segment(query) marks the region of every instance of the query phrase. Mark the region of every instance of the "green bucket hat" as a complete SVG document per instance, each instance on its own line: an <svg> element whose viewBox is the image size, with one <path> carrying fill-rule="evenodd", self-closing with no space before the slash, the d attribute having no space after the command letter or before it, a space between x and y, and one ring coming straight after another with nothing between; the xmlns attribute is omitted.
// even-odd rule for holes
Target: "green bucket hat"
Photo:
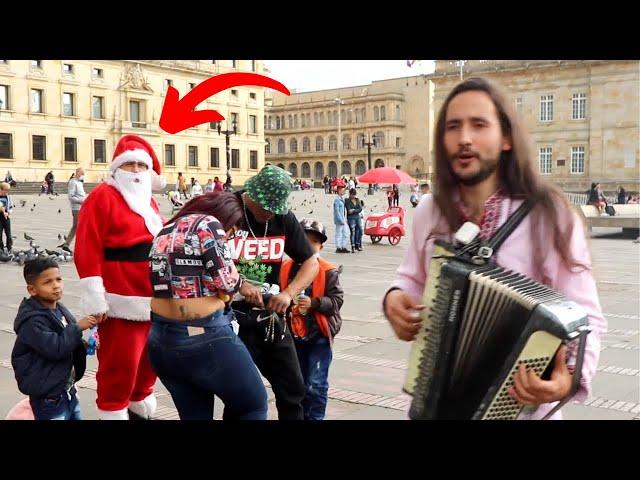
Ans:
<svg viewBox="0 0 640 480"><path fill-rule="evenodd" d="M252 199L259 204L266 210L276 214L285 214L290 210L287 202L293 183L287 172L281 168L271 165L267 165L258 174L245 182L245 190Z"/></svg>

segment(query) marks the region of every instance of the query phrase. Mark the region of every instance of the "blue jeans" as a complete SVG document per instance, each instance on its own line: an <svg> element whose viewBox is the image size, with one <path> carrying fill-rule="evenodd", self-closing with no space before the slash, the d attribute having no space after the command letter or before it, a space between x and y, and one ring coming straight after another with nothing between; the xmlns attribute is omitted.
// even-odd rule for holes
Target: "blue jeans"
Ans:
<svg viewBox="0 0 640 480"><path fill-rule="evenodd" d="M304 420L324 420L328 394L328 375L329 369L332 359L332 350L328 340L324 335L310 341L304 341L296 340L295 344L306 388L305 397L303 401Z"/></svg>
<svg viewBox="0 0 640 480"><path fill-rule="evenodd" d="M30 397L30 403L34 416L34 420L81 420L81 412L76 388L72 387L69 391L65 391L57 397L43 398Z"/></svg>
<svg viewBox="0 0 640 480"><path fill-rule="evenodd" d="M152 325L147 343L151 363L161 381L169 391L182 420L213 420L214 395L220 397L225 404L224 419L252 420L267 420L267 394L258 371L246 347L233 331L230 321L230 314L224 315L220 312L205 318L187 322L177 322L151 312Z"/></svg>
<svg viewBox="0 0 640 480"><path fill-rule="evenodd" d="M359 216L355 217L348 218L349 227L351 232L351 243L352 247L361 247L362 243L362 227L361 220Z"/></svg>

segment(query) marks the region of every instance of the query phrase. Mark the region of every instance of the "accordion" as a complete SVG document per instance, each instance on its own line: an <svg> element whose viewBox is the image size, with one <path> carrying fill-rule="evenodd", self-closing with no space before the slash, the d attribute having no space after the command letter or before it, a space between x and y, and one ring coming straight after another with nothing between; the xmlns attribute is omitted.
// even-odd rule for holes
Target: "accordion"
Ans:
<svg viewBox="0 0 640 480"><path fill-rule="evenodd" d="M423 298L424 309L420 329L412 346L403 390L413 396L409 414L410 419L477 419L500 420L515 419L524 407L507 394L518 366L523 363L544 379L552 370L554 356L563 342L577 350L571 393L547 417L569 399L578 388L588 329L588 320L584 309L555 291L520 274L491 264L480 265L458 256L451 246L438 240L435 245Z"/></svg>

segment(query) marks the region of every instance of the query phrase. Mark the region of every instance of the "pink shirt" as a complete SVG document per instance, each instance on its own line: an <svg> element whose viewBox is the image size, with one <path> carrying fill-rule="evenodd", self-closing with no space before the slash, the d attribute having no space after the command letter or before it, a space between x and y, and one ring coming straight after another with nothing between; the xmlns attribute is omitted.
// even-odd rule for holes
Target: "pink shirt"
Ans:
<svg viewBox="0 0 640 480"><path fill-rule="evenodd" d="M591 269L591 260L585 237L583 225L576 212L571 212L575 220L570 242L570 250L575 260L588 266L587 270L570 271L564 264L551 243L542 266L542 279L536 275L531 252L531 241L534 231L544 238L550 239L550 232L545 232L551 225L532 225L531 214L527 216L504 242L493 258L499 266L519 272L554 289L582 306L587 312L591 331L588 335L580 387L573 400L584 401L591 393L591 382L597 367L600 350L601 337L606 331L607 325L600 306L596 285ZM435 240L440 239L451 242L452 234L437 235L433 233L435 226L439 232L448 232L446 221L435 203L432 195L425 195L416 208L409 246L392 285L410 294L416 302L421 302ZM487 200L487 210L496 211L498 222L491 226L497 228L519 207L522 201L503 197L497 203L495 194ZM541 405L534 413L522 413L518 419L540 419L554 407L555 403ZM559 411L550 418L562 419Z"/></svg>

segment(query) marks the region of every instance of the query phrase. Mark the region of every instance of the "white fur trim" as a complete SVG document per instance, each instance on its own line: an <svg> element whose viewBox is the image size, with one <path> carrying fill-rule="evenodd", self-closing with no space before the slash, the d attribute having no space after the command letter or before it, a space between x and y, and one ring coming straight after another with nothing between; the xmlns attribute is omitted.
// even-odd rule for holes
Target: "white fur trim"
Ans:
<svg viewBox="0 0 640 480"><path fill-rule="evenodd" d="M97 411L99 420L129 420L129 416L127 408L121 410L111 411L102 410L98 408Z"/></svg>
<svg viewBox="0 0 640 480"><path fill-rule="evenodd" d="M131 296L121 295L107 292L105 295L108 303L108 317L139 321L150 321L150 307L151 297Z"/></svg>
<svg viewBox="0 0 640 480"><path fill-rule="evenodd" d="M80 295L81 311L83 315L101 314L107 312L109 307L105 295L105 290L102 277L98 276L93 276L80 279Z"/></svg>
<svg viewBox="0 0 640 480"><path fill-rule="evenodd" d="M166 178L160 175L159 175L153 171L152 176L152 190L155 191L161 191L166 188L167 183Z"/></svg>
<svg viewBox="0 0 640 480"><path fill-rule="evenodd" d="M152 417L156 410L157 406L157 401L155 396L153 393L141 401L130 401L129 406L129 410L142 417L148 419Z"/></svg>
<svg viewBox="0 0 640 480"><path fill-rule="evenodd" d="M121 154L114 158L110 166L111 172L118 168L125 163L130 162L142 162L146 163L149 170L153 170L153 162L151 157L147 151L142 149L136 149L132 150L127 150Z"/></svg>

